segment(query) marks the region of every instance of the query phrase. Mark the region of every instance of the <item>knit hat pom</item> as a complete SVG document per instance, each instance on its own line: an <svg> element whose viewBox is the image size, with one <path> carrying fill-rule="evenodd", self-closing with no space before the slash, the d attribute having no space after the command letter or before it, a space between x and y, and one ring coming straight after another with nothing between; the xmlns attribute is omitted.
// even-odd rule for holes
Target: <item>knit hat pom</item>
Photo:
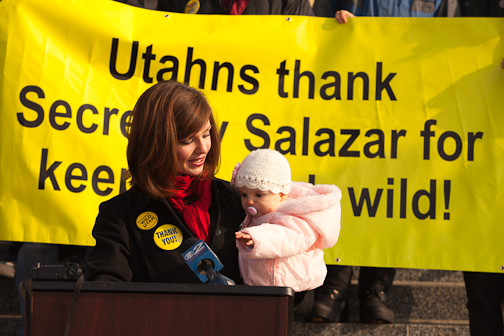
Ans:
<svg viewBox="0 0 504 336"><path fill-rule="evenodd" d="M258 189L264 191L270 191L274 194L282 193L287 195L290 191L291 185L291 172L289 162L282 154L277 151L269 149L258 149L250 153L243 161L239 167L237 166L237 171L235 174L233 183L237 188L246 187L252 189Z"/></svg>

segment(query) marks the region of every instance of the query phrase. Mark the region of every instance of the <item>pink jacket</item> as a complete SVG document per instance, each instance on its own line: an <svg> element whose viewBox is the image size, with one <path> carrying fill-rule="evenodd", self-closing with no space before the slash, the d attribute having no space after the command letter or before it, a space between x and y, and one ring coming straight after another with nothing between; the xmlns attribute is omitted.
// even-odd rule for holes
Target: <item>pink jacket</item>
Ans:
<svg viewBox="0 0 504 336"><path fill-rule="evenodd" d="M316 185L300 182L293 182L288 198L278 207L276 212L270 213L257 218L247 215L241 226L241 231L251 234L255 246L251 249L242 242L238 241L240 271L245 284L260 286L275 286L290 287L297 292L313 289L322 285L327 272L323 249L330 248L337 242L340 230L340 223L341 213L340 202L342 194L339 188L334 185Z"/></svg>

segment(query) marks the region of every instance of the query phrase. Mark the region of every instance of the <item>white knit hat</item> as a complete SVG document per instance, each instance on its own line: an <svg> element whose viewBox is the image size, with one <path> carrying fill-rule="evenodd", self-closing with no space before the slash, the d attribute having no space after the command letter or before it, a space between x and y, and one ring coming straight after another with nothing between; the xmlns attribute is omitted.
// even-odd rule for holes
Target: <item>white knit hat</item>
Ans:
<svg viewBox="0 0 504 336"><path fill-rule="evenodd" d="M269 149L259 149L252 152L245 158L241 164L237 164L233 172L233 176L231 180L232 184L239 188L244 186L251 189L259 189L263 191L270 191L274 194L282 193L287 195L291 188L291 172L289 162L282 154L277 151Z"/></svg>

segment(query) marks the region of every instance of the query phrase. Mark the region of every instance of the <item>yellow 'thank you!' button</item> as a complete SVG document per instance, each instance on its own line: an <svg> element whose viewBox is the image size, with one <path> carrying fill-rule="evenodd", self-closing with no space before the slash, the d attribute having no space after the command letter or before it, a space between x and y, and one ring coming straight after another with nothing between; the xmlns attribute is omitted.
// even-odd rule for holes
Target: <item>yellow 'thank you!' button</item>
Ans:
<svg viewBox="0 0 504 336"><path fill-rule="evenodd" d="M179 229L175 225L165 224L156 229L153 237L155 242L158 247L164 250L173 250L177 248L182 244L183 236Z"/></svg>

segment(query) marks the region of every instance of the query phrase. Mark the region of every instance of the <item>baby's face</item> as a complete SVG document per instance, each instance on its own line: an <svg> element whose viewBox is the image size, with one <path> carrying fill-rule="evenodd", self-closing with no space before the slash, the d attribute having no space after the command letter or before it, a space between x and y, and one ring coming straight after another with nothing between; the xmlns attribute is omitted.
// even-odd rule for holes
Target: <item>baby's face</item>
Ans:
<svg viewBox="0 0 504 336"><path fill-rule="evenodd" d="M252 217L258 217L266 214L275 211L281 203L287 196L280 193L274 194L270 191L263 191L259 189L252 189L245 187L239 188L239 192L241 196L241 201L243 209L247 211L247 208L252 207L258 212Z"/></svg>

